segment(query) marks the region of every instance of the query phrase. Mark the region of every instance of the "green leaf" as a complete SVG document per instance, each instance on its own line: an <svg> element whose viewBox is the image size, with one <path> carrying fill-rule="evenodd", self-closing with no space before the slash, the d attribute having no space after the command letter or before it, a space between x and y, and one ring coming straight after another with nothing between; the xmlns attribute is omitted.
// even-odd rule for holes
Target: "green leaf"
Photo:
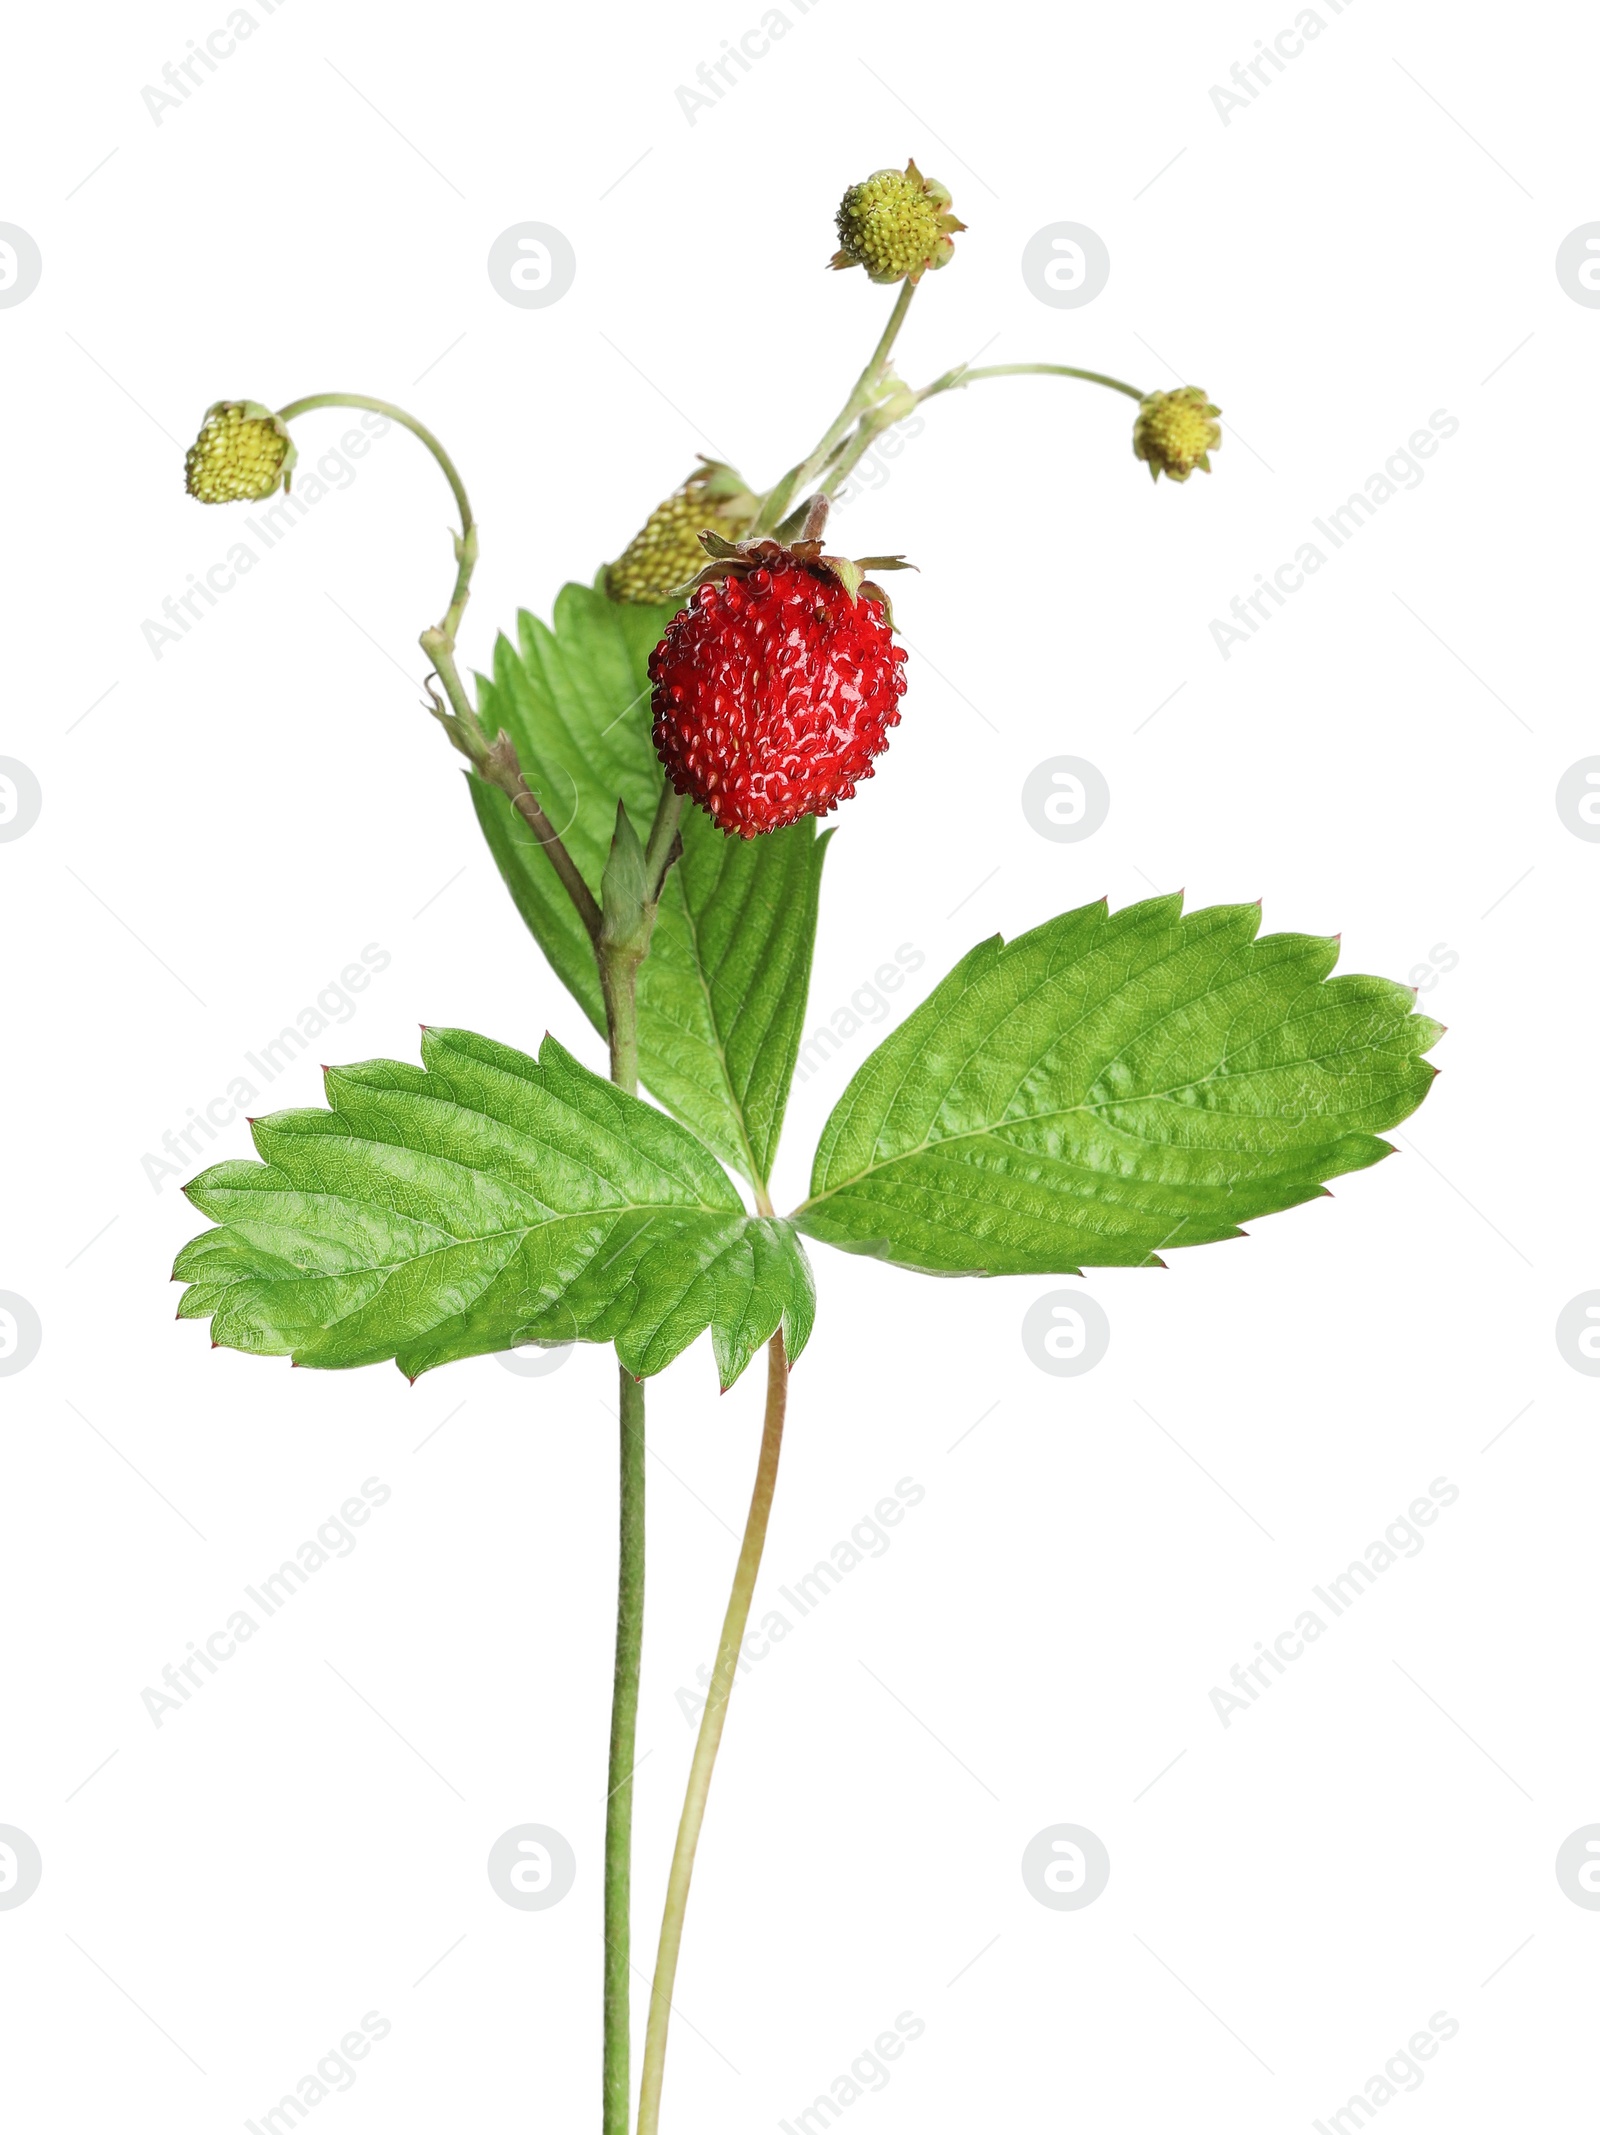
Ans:
<svg viewBox="0 0 1600 2135"><path fill-rule="evenodd" d="M793 1219L808 1236L931 1273L1079 1273L1084 1265L1160 1265L1160 1250L1238 1236L1242 1222L1316 1197L1330 1177L1369 1166L1391 1151L1377 1136L1420 1105L1436 1071L1422 1059L1440 1027L1414 1012L1410 988L1354 974L1330 979L1338 941L1286 933L1258 939L1259 906L1213 907L1182 918L1180 897L1152 899L1111 915L1103 901L1063 915L1007 945L997 936L975 947L860 1069L823 1130L809 1196Z"/></svg>
<svg viewBox="0 0 1600 2135"><path fill-rule="evenodd" d="M710 1153L678 1124L591 1073L548 1036L536 1061L470 1032L426 1030L422 1068L385 1060L326 1071L330 1111L285 1111L252 1124L261 1164L239 1159L214 1166L184 1190L218 1225L182 1249L173 1275L188 1284L178 1316L210 1319L216 1344L331 1369L395 1359L410 1377L452 1360L535 1342L614 1341L620 1361L639 1377L658 1372L709 1327L724 1388L780 1326L792 1361L808 1339L815 1297L802 1245L787 1221L747 1216L735 1187Z"/></svg>
<svg viewBox="0 0 1600 2135"><path fill-rule="evenodd" d="M752 841L726 838L698 808L683 819L684 855L667 879L649 957L639 971L639 1072L648 1089L727 1163L763 1187L770 1174L802 1033L825 839L811 819ZM479 678L481 714L488 729L510 732L528 779L597 895L621 800L641 832L653 819L663 779L650 737L648 656L674 610L617 605L595 590L568 584L556 599L553 630L522 613L517 646L498 640L492 679ZM604 1011L589 942L542 849L499 792L468 774L478 819L521 916L596 1029L604 1034Z"/></svg>

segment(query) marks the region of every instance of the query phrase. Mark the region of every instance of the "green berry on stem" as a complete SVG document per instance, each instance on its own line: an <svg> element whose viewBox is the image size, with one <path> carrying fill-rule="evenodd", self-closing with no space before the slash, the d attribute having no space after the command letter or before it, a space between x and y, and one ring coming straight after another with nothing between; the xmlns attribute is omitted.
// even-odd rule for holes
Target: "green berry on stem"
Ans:
<svg viewBox="0 0 1600 2135"><path fill-rule="evenodd" d="M247 401L219 401L208 410L200 431L185 457L186 488L190 495L205 503L264 500L282 486L287 492L297 453L287 428L264 404Z"/></svg>
<svg viewBox="0 0 1600 2135"><path fill-rule="evenodd" d="M1210 473L1209 453L1219 448L1223 432L1217 418L1220 412L1200 387L1189 386L1148 394L1141 400L1133 431L1133 454L1149 465L1153 482L1164 472L1172 481L1185 482L1195 469Z"/></svg>
<svg viewBox="0 0 1600 2135"><path fill-rule="evenodd" d="M943 268L953 255L953 235L967 227L949 211L951 195L943 185L923 177L912 159L903 171L882 169L847 191L835 216L840 248L829 263L836 271L862 265L874 283L917 282L925 271Z"/></svg>

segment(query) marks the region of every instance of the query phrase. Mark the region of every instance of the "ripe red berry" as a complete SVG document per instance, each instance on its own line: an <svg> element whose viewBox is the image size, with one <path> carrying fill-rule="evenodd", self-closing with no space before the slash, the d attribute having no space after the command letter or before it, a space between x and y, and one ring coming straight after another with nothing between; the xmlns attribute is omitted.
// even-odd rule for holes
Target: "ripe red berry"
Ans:
<svg viewBox="0 0 1600 2135"><path fill-rule="evenodd" d="M864 589L853 600L832 569L774 549L768 561L700 587L687 607L674 616L650 658L655 747L676 791L693 797L725 832L750 837L832 809L873 772L872 759L887 746L889 729L899 722L905 651L893 641L883 602Z"/></svg>

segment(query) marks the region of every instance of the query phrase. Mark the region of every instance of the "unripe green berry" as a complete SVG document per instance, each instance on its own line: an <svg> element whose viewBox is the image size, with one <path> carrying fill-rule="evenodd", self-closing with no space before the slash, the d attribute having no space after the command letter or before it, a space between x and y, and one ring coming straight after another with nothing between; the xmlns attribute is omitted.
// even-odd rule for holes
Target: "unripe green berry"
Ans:
<svg viewBox="0 0 1600 2135"><path fill-rule="evenodd" d="M1195 469L1210 473L1209 453L1220 446L1223 431L1216 419L1221 410L1210 402L1203 388L1187 386L1148 394L1141 400L1133 431L1133 454L1149 465L1153 482L1164 472L1171 480L1184 483Z"/></svg>
<svg viewBox="0 0 1600 2135"><path fill-rule="evenodd" d="M190 495L205 503L263 500L281 485L287 490L296 455L288 430L267 407L251 401L217 402L208 412L195 443L189 448L185 461L186 487Z"/></svg>
<svg viewBox="0 0 1600 2135"><path fill-rule="evenodd" d="M682 590L704 566L708 556L698 537L704 531L714 531L729 541L743 538L753 522L758 501L732 468L708 460L676 492L657 506L618 560L605 568L604 583L608 597L621 604L660 605Z"/></svg>
<svg viewBox="0 0 1600 2135"><path fill-rule="evenodd" d="M835 220L841 247L829 263L836 271L862 265L874 283L917 282L925 271L942 268L953 255L953 234L967 227L949 212L951 195L943 185L923 178L913 159L903 171L883 169L846 191Z"/></svg>

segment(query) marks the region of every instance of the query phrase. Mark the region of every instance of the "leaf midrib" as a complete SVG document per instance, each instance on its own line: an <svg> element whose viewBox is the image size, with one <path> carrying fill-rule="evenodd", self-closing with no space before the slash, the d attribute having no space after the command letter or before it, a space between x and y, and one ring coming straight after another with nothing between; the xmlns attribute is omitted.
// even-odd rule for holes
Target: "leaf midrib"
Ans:
<svg viewBox="0 0 1600 2135"><path fill-rule="evenodd" d="M996 1119L956 1133L925 1136L922 1142L867 1166L797 1205L791 1213L793 1218L881 1172L937 1149L980 1138L999 1135L1006 1126L1034 1126L1080 1114L1093 1115L1109 1132L1126 1134L1127 1130L1105 1116L1100 1104L1082 1102L1075 1105ZM1113 1107L1174 1101L1178 1092L1203 1089L1225 1070L1226 1055L1207 1074L1172 1086L1110 1101ZM1255 1076L1282 1073L1282 1065L1240 1071L1230 1079L1245 1084ZM1330 1054L1308 1054L1302 1064L1310 1065L1352 1049L1341 1046ZM1286 1016L1272 1029L1284 1029L1292 1019ZM1039 1066L1036 1059L1027 1072L1031 1073ZM1264 1033L1255 1033L1251 1043Z"/></svg>
<svg viewBox="0 0 1600 2135"><path fill-rule="evenodd" d="M490 1283L504 1270L532 1233L563 1223L606 1221L634 1214L646 1214L646 1225L629 1240L638 1239L659 1216L709 1216L724 1223L740 1226L771 1220L732 1210L715 1211L702 1204L633 1204L594 1211L552 1215L546 1222L479 1233L464 1238L446 1234L449 1242L391 1263L371 1262L342 1271L298 1270L292 1275L267 1278L265 1286L277 1289L283 1283L340 1281L375 1273L380 1279L377 1288L350 1309L328 1320L318 1331L325 1336L379 1299L390 1280L406 1271L423 1268L431 1260L463 1246L495 1244L503 1240L517 1241L489 1275ZM262 1277L242 1276L240 1282L262 1285ZM731 1240L718 1250L719 1261L736 1241ZM706 1270L700 1269L693 1280L699 1280ZM679 1304L692 1284L679 1294ZM481 1288L472 1305L484 1294ZM580 1273L589 1273L588 1263Z"/></svg>

